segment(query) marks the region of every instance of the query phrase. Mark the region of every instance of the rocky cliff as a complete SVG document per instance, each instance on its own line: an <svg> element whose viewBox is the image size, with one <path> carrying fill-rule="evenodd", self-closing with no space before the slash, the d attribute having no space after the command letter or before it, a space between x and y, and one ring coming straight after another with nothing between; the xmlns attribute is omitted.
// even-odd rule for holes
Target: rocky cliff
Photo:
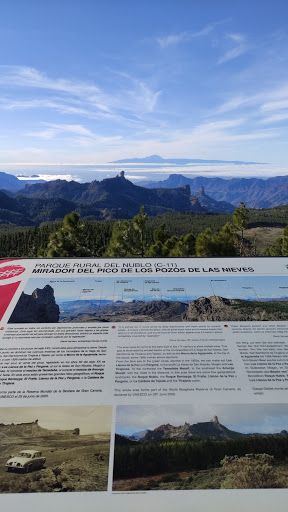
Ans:
<svg viewBox="0 0 288 512"><path fill-rule="evenodd" d="M246 434L228 429L228 428L220 423L217 416L215 416L209 421L196 423L192 425L186 422L182 425L176 427L170 424L165 424L155 428L154 430L148 430L145 436L139 441L141 443L158 441L164 439L172 439L176 440L191 439L213 439L222 440L237 439L247 437L265 437L269 436L282 437L288 436L286 429L279 433L271 434L256 433Z"/></svg>
<svg viewBox="0 0 288 512"><path fill-rule="evenodd" d="M36 288L31 295L22 293L14 310L10 318L9 323L54 323L59 321L60 312L59 307L56 303L53 289L50 285L46 285L43 289Z"/></svg>
<svg viewBox="0 0 288 512"><path fill-rule="evenodd" d="M213 213L223 213L230 214L234 212L235 208L232 204L225 201L217 201L206 194L203 186L201 186L198 192L190 197L191 206L193 211L198 211L194 208L199 204L200 208L201 206L202 211Z"/></svg>
<svg viewBox="0 0 288 512"><path fill-rule="evenodd" d="M279 205L285 205L288 201L288 176L280 176L266 179L254 178L239 178L225 179L216 177L210 178L202 176L191 178L178 174L171 174L166 180L160 181L149 181L139 183L142 187L155 188L163 187L168 188L182 187L186 185L190 185L191 194L197 194L201 186L204 186L206 193L217 201L225 201L231 203L235 206L238 206L240 201L244 200L247 207L252 208L270 208Z"/></svg>

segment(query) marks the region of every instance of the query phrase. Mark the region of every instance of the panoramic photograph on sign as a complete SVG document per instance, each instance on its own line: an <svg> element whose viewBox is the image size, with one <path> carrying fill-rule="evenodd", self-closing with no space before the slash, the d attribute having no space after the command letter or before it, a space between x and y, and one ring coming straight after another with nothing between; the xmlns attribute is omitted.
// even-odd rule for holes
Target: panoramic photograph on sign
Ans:
<svg viewBox="0 0 288 512"><path fill-rule="evenodd" d="M106 322L199 321L231 320L240 321L288 320L288 277L256 276L246 275L223 278L197 277L192 273L187 277L157 277L153 279L138 277L127 279L108 278L98 279L81 278L54 280L32 278L28 282L18 301L8 323L99 322ZM208 273L220 272L219 268L213 267Z"/></svg>

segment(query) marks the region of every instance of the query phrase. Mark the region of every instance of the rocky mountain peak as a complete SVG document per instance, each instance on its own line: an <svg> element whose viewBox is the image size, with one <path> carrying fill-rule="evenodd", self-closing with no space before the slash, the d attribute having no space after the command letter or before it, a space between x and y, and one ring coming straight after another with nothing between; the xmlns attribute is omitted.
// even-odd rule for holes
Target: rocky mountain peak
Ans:
<svg viewBox="0 0 288 512"><path fill-rule="evenodd" d="M52 298L53 301L54 297L54 292L53 288L49 285L45 285L43 289L37 288L32 292L32 296L36 299L38 299L45 303L49 302Z"/></svg>
<svg viewBox="0 0 288 512"><path fill-rule="evenodd" d="M218 418L219 417L215 415L210 421L211 422L218 425L220 424Z"/></svg>
<svg viewBox="0 0 288 512"><path fill-rule="evenodd" d="M37 288L33 291L31 295L22 293L10 318L9 323L52 323L59 321L60 312L59 307L56 303L53 289L50 285L46 285L43 289Z"/></svg>

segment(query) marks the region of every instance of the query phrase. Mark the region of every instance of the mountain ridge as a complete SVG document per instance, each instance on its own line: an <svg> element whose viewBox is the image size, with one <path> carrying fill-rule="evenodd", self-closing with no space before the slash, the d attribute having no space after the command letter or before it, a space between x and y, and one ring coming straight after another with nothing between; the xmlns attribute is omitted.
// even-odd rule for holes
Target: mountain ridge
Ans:
<svg viewBox="0 0 288 512"><path fill-rule="evenodd" d="M244 438L267 437L273 436L276 437L284 437L288 436L287 430L271 434L269 433L249 433L247 434L231 430L219 422L218 416L214 416L209 422L200 422L192 424L185 422L184 425L174 426L169 423L160 425L153 429L148 429L145 435L138 440L129 436L125 436L127 440L129 440L140 443L144 443L155 442L165 440L202 440L206 439L221 440L228 440Z"/></svg>
<svg viewBox="0 0 288 512"><path fill-rule="evenodd" d="M233 213L237 205L243 200L248 208L270 208L288 204L288 176L277 177L264 180L257 178L234 178L227 180L220 178L208 178L204 177L188 178L180 174L171 174L166 180L158 182L147 182L145 186L137 185L126 179L123 171L118 176L88 183L81 183L73 181L59 180L27 185L19 191L7 194L0 191L0 223L23 226L34 226L46 221L60 220L67 214L73 211L77 211L81 217L90 220L131 219L139 212L139 208L143 205L147 214L153 216L171 212L212 213Z"/></svg>
<svg viewBox="0 0 288 512"><path fill-rule="evenodd" d="M40 437L48 437L52 435L62 436L73 435L79 435L80 433L79 427L72 430L51 429L47 429L42 427L38 424L37 418L35 421L22 423L12 423L8 424L0 423L0 438L19 437L25 437L29 438L31 437L35 438Z"/></svg>
<svg viewBox="0 0 288 512"><path fill-rule="evenodd" d="M265 164L262 162L257 162L235 161L217 160L195 159L188 159L190 158L182 159L166 159L158 155L153 154L147 157L139 158L134 158L117 160L109 163L118 163L116 164L123 163L145 163L160 164L158 163L169 164L167 163L178 165L183 165L191 163L231 163L240 165L259 164Z"/></svg>
<svg viewBox="0 0 288 512"><path fill-rule="evenodd" d="M148 188L166 188L189 185L192 195L197 193L200 187L204 187L207 194L217 201L226 201L236 206L243 200L248 208L269 208L275 206L283 205L288 203L288 176L279 176L265 179L257 178L235 178L227 179L216 177L201 177L189 178L180 174L170 174L166 180L160 181L150 181L140 182L141 185Z"/></svg>
<svg viewBox="0 0 288 512"><path fill-rule="evenodd" d="M48 220L55 220L74 210L79 212L81 216L91 217L95 220L106 219L131 218L138 213L139 208L143 205L148 215L152 216L168 212L186 211L200 213L211 212L230 213L234 210L234 206L221 202L217 211L217 202L203 193L191 199L189 184L182 187L150 189L136 185L124 177L124 173L120 175L115 177L83 184L75 181L58 180L37 184L27 185L21 190L8 196L0 191L1 208L0 213L0 222L12 223L15 219L21 225L33 225ZM205 205L200 205L203 198Z"/></svg>

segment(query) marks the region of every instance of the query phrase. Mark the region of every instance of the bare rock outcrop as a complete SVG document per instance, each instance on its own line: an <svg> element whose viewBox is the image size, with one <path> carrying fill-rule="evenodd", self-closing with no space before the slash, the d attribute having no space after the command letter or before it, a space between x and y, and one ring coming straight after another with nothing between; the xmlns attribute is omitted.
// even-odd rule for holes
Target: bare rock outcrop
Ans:
<svg viewBox="0 0 288 512"><path fill-rule="evenodd" d="M200 422L193 424L186 422L182 425L178 426L174 426L170 424L163 424L152 430L148 430L145 436L137 442L144 443L159 441L167 439L174 440L195 439L193 440L210 439L224 440L254 437L287 437L288 435L287 431L283 430L279 433L243 433L231 430L224 425L220 423L218 417L214 416L210 421Z"/></svg>
<svg viewBox="0 0 288 512"><path fill-rule="evenodd" d="M15 437L20 437L27 438L34 437L32 438L43 437L48 437L52 435L58 437L65 436L65 437L69 436L80 435L80 429L76 428L71 430L62 430L58 429L56 430L46 429L42 427L38 424L38 420L24 423L12 423L8 424L0 423L0 438Z"/></svg>
<svg viewBox="0 0 288 512"><path fill-rule="evenodd" d="M53 289L50 285L46 285L43 289L36 288L31 295L22 293L14 310L10 318L9 323L54 323L59 321L60 312L59 307L56 303Z"/></svg>
<svg viewBox="0 0 288 512"><path fill-rule="evenodd" d="M267 303L259 301L246 301L238 299L229 299L219 296L211 296L209 297L200 297L197 299L190 302L187 310L183 317L184 321L240 321L263 321L284 320L288 320L288 313L279 308L279 312L276 307L271 310L267 309Z"/></svg>

